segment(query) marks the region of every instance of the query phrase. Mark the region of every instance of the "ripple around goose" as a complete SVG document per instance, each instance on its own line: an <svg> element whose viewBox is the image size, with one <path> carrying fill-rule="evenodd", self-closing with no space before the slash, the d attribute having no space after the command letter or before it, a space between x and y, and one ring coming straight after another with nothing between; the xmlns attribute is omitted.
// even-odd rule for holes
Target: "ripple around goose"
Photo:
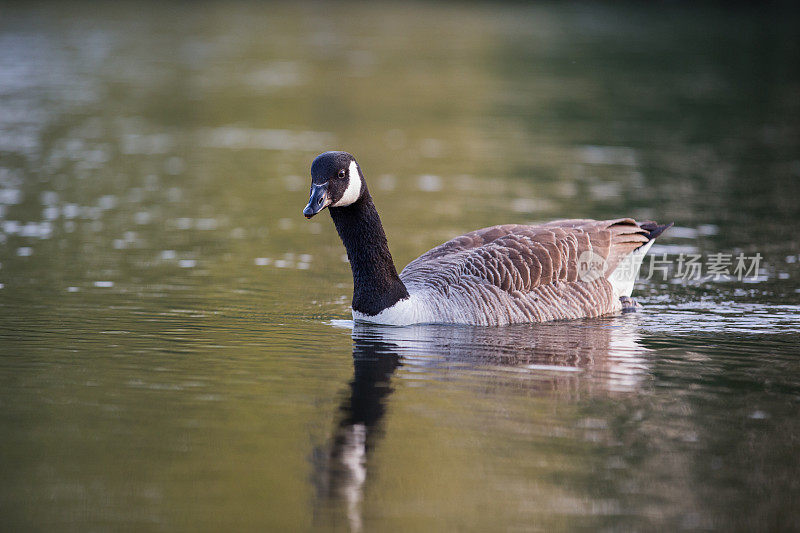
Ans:
<svg viewBox="0 0 800 533"><path fill-rule="evenodd" d="M656 237L670 226L624 218L609 220L569 219L534 225L501 225L480 229L455 238L428 251L407 265L398 276L388 246L386 236L362 172L354 157L346 152L333 151L320 154L312 163L310 199L303 213L309 219L327 207L347 252L354 280L352 310L355 321L394 325L429 323L484 325L500 325L598 316L618 312L636 305L630 298L641 262Z"/></svg>

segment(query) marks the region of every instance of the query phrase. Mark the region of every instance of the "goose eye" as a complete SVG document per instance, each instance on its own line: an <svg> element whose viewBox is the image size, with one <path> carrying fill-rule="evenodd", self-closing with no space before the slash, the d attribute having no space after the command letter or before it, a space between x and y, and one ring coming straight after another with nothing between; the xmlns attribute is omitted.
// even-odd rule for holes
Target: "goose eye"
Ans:
<svg viewBox="0 0 800 533"><path fill-rule="evenodd" d="M344 169L343 169L338 172L338 177L340 178L344 178L346 174Z"/></svg>

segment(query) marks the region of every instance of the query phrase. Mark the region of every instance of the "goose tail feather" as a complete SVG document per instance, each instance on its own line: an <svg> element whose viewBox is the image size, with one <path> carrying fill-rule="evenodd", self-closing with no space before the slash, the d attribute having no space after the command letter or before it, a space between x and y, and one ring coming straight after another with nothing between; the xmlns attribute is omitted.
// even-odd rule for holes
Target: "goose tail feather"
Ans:
<svg viewBox="0 0 800 533"><path fill-rule="evenodd" d="M640 227L648 232L648 239L651 241L661 235L665 231L674 225L674 221L667 224L659 224L653 221L644 221L639 223Z"/></svg>

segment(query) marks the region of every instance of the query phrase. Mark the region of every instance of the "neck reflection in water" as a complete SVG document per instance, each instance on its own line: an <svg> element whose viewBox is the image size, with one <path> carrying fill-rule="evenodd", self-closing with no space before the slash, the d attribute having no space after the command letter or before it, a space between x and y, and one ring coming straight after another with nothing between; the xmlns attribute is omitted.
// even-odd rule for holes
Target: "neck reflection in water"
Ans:
<svg viewBox="0 0 800 533"><path fill-rule="evenodd" d="M639 343L635 315L494 328L459 326L418 325L403 327L378 326L335 320L334 326L352 329L354 374L348 394L340 406L338 420L327 449L315 455L314 479L319 499L317 520L329 526L345 518L351 530L357 531L362 528L362 502L369 469L369 457L381 435L388 400L393 390L391 382L397 368L405 365L436 378L446 373L448 377L478 371L491 373L481 379L506 381L541 394L554 393L568 401L580 390L613 394L634 392L646 376L645 348Z"/></svg>

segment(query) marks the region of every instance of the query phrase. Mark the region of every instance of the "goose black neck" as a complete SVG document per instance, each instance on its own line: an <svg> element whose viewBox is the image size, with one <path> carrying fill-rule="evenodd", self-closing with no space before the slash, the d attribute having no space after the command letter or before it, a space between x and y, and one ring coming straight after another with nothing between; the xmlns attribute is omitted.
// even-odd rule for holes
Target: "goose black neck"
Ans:
<svg viewBox="0 0 800 533"><path fill-rule="evenodd" d="M365 191L361 198L349 206L328 208L347 253L353 275L354 287L352 306L354 310L370 316L374 316L399 301L410 296L397 273L380 219L369 192Z"/></svg>

